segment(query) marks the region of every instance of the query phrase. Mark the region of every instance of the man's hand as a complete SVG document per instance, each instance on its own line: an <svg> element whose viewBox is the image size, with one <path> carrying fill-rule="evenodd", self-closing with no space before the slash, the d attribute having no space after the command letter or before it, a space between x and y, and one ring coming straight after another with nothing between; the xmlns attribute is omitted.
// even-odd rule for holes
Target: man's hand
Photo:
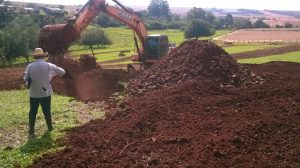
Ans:
<svg viewBox="0 0 300 168"><path fill-rule="evenodd" d="M26 87L28 89L29 89L32 81L30 77L27 82L26 80L25 88Z"/></svg>

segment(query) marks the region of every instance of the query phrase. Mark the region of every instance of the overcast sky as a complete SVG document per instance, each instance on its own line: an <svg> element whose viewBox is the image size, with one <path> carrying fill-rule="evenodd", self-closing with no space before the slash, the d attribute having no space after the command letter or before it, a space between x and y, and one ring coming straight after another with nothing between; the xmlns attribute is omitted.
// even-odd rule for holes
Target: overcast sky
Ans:
<svg viewBox="0 0 300 168"><path fill-rule="evenodd" d="M256 9L262 9L285 10L295 10L300 11L300 9L299 0L168 0L170 7L195 7L210 8L214 7L218 8L237 9L235 8ZM75 5L84 4L89 0L43 0L42 3L56 4L71 5ZM120 2L129 7L132 6L148 6L150 0L119 0ZM41 0L16 0L14 1L34 2L41 3ZM107 1L110 2L109 0Z"/></svg>

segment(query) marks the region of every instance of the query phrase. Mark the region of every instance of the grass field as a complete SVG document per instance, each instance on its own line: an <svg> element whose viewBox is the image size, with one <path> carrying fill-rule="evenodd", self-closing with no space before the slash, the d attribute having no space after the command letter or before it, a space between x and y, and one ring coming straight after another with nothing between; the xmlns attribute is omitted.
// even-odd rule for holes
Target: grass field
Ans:
<svg viewBox="0 0 300 168"><path fill-rule="evenodd" d="M113 44L104 48L95 48L94 51L96 57L98 62L112 60L120 58L118 55L119 53L118 51L124 50L128 50L131 52L126 53L126 57L127 56L133 55L131 54L135 52L135 49L133 37L133 32L131 29L125 28L105 28L103 29L106 33L112 40ZM168 30L159 30L149 31L149 34L163 34L168 35L170 43L176 43L176 45L178 45L182 43L185 39L184 38L184 34L182 31L178 30L170 29L166 29ZM82 54L93 54L90 50L83 46L78 45L74 44L76 45L72 45L69 49L71 51L71 55L79 56ZM230 32L230 30L218 30L213 36L201 38L202 39L212 39L212 38L226 34Z"/></svg>
<svg viewBox="0 0 300 168"><path fill-rule="evenodd" d="M281 47L284 45L276 45L268 43L245 43L243 44L234 44L234 46L224 47L225 51L229 53L230 54L235 54L244 52L257 50L270 48Z"/></svg>
<svg viewBox="0 0 300 168"><path fill-rule="evenodd" d="M300 63L300 51L296 51L298 52L292 52L280 55L275 55L263 57L250 59L239 59L238 61L239 63L256 64L260 64L273 61L279 61L292 62L296 62Z"/></svg>
<svg viewBox="0 0 300 168"><path fill-rule="evenodd" d="M38 113L36 125L36 131L37 139L27 141L27 140L29 101L27 90L20 90L16 91L1 91L0 94L0 138L1 143L0 146L0 167L10 168L11 167L26 167L31 164L33 159L44 153L55 151L64 148L56 142L57 138L63 137L68 129L86 122L94 118L104 117L103 109L100 106L91 104L86 104L76 101L69 97L57 95L52 95L52 117L54 124L54 129L51 133L46 131L46 125L41 111Z"/></svg>

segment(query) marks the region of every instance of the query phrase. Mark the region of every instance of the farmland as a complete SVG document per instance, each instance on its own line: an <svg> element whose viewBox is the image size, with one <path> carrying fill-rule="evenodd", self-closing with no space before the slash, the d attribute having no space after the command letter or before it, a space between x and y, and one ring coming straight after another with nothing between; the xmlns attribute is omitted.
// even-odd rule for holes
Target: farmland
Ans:
<svg viewBox="0 0 300 168"><path fill-rule="evenodd" d="M255 58L249 59L239 59L238 62L241 63L256 64L260 64L275 61L292 62L296 62L300 63L300 53L299 51L297 52L292 52L280 55L272 55L264 57Z"/></svg>
<svg viewBox="0 0 300 168"><path fill-rule="evenodd" d="M247 43L258 42L262 43L271 42L269 43L276 42L282 42L287 43L300 42L300 29L249 29L247 30L239 30L222 37L218 38L219 40L224 41L230 41Z"/></svg>
<svg viewBox="0 0 300 168"><path fill-rule="evenodd" d="M198 46L198 44L188 44L186 48L179 45L184 41L182 32L175 30L166 30L161 34L168 34L171 42L176 42L179 49L173 57L168 57L145 74L143 78L130 78L121 70L100 70L90 64L73 63L65 62L61 63L72 78L55 79L52 83L56 92L72 96L53 95L53 109L55 124L55 130L50 133L45 132L45 126L41 113L38 116L37 139L26 143L27 123L26 117L28 112L27 92L22 85L23 68L6 69L0 71L1 78L0 85L1 89L10 91L1 91L2 97L0 104L4 108L0 132L3 144L0 148L0 164L6 167L25 167L33 163L32 167L43 167L46 163L51 167L56 167L86 165L92 166L99 165L122 165L127 164L131 166L153 164L162 165L182 166L195 165L217 167L224 165L237 165L244 167L258 166L258 164L278 166L287 165L298 166L297 153L299 137L297 133L299 126L299 78L300 68L299 64L291 62L299 62L299 48L297 44L273 43L237 43L229 44L217 43L230 54L237 57L251 73L235 64L228 58L223 60L219 55L226 54L221 48L210 43ZM113 37L114 45L96 49L97 62L108 61L112 67L119 64L125 65L131 61L114 62L115 59L119 59L118 50L131 50L125 55L129 56L133 51L131 30L122 28L106 28L106 33ZM75 44L71 48L72 56L90 52L83 47ZM139 96L126 94L132 81L138 89ZM247 82L237 87L232 74L239 73L240 81ZM232 31L220 31L214 36L205 39L212 39ZM277 158L279 152L282 162L270 162L273 158ZM91 71L84 70L79 66L89 66ZM77 90L73 95L69 95L68 90ZM119 91L120 84L127 89ZM194 156L196 160L189 157L177 157L180 156ZM92 103L88 100L99 100L99 102ZM206 64L202 64L200 60L207 60ZM210 70L202 72L202 67ZM69 130L70 127L82 126ZM198 157L199 152L205 157ZM150 34L158 33L161 31L154 31ZM62 145L60 137L64 137ZM244 150L249 154L241 154ZM106 119L103 121L104 110ZM152 158L144 160L145 156ZM205 49L204 45L211 46ZM86 103L75 100L80 99ZM230 159L224 160L224 156ZM114 156L119 156L116 160ZM249 59L240 59L244 57Z"/></svg>
<svg viewBox="0 0 300 168"><path fill-rule="evenodd" d="M130 166L153 164L159 166L184 166L193 165L215 167L223 165L233 165L241 167L268 165L276 166L289 165L297 168L297 151L300 147L298 134L299 126L299 81L300 66L296 63L272 62L259 65L246 65L242 67L238 64L232 62L232 58L219 56L226 54L220 47L208 42L199 42L195 40L182 44L173 55L163 59L160 65L156 65L140 76L132 79L126 79L130 86L137 89L139 95L126 95L116 92L112 93L111 97L106 97L108 106L104 109L97 103L81 103L73 98L54 94L53 105L53 111L55 123L55 130L49 134L43 134L45 126L41 114L38 116L37 139L25 143L26 137L28 103L26 99L27 91L20 87L23 68L0 70L1 79L5 78L9 81L1 81L1 87L8 86L12 81L16 81L15 88L20 90L1 91L2 97L0 104L5 106L5 112L2 123L3 133L14 132L10 134L11 139L5 138L5 143L0 150L2 164L8 167L20 166L24 167L33 163L32 167L42 167L46 164L50 167L60 167L84 165L89 166L119 166L126 164ZM76 72L71 71L75 66L69 67L62 64L74 80L73 84L78 94L93 97L89 89L95 87L94 93L102 95L109 89L113 89L113 85L101 85L102 91L96 83L104 83L118 71L100 70L93 66L91 71L81 72L80 67L76 67ZM53 80L54 89L63 94L62 89L68 89L62 82L65 78ZM106 110L105 119L93 120L79 127L70 130L65 135L65 129L82 124L91 119L101 117ZM297 59L300 52L293 52L285 56ZM274 61L279 56L273 56L269 61ZM56 139L65 136L62 143ZM202 67L210 70L202 72ZM278 153L281 161L277 163ZM83 98L75 94L76 99ZM45 152L42 158L36 158ZM8 118L15 118L10 123ZM204 64L200 60L208 60ZM15 75L7 75L9 71ZM236 79L233 74L238 74ZM81 94L85 92L91 95Z"/></svg>
<svg viewBox="0 0 300 168"><path fill-rule="evenodd" d="M0 168L66 168L70 167L95 168L197 168L241 168L247 167L268 168L278 167L295 168L300 167L300 17L299 11L277 11L272 9L276 3L298 6L283 1L274 3L249 1L226 3L229 9L204 8L205 4L194 1L181 2L178 8L180 15L174 13L167 0L152 0L147 8L144 1L137 1L130 5L117 0L92 0L83 5L70 6L60 4L54 5L8 1L0 1ZM245 5L249 7L256 4L257 9L233 9ZM144 3L143 11L137 11L134 5ZM35 103L41 104L35 120ZM200 7L183 8L192 4ZM24 74L25 66L34 61L27 69ZM50 117L47 106L50 100ZM257 10L263 7L271 10ZM145 34L156 34L150 37ZM135 46L135 42L139 43L139 47Z"/></svg>

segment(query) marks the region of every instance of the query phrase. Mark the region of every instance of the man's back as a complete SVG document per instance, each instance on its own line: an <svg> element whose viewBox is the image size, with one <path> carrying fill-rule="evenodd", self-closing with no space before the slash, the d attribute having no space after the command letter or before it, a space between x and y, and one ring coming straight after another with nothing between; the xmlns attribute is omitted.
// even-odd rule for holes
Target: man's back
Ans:
<svg viewBox="0 0 300 168"><path fill-rule="evenodd" d="M63 69L56 66L54 64L48 63L41 59L38 60L28 65L25 71L25 74L24 79L27 81L31 81L30 86L30 97L37 98L50 96L53 93L50 82L51 82L53 76L57 75L61 76L65 74L65 72Z"/></svg>

